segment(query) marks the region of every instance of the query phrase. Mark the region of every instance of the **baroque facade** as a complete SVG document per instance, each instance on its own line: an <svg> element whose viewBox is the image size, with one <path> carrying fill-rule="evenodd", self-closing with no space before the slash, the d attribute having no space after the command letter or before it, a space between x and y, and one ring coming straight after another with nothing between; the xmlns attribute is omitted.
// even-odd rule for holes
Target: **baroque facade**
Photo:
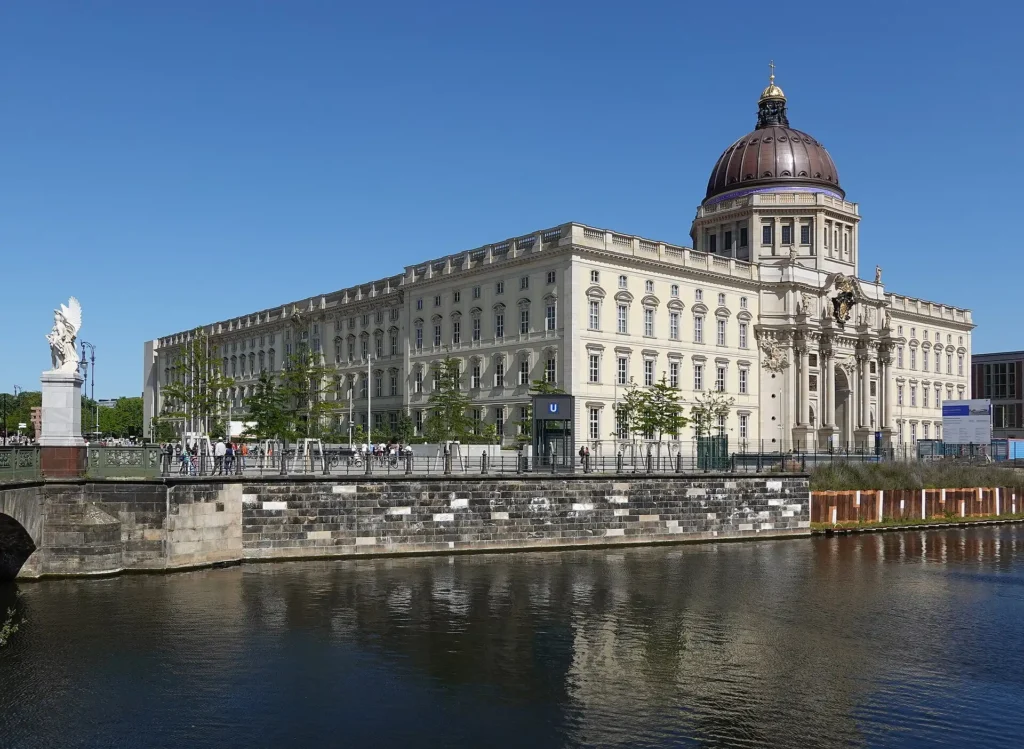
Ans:
<svg viewBox="0 0 1024 749"><path fill-rule="evenodd" d="M723 426L732 443L765 450L835 447L873 448L877 436L885 446L941 436L941 402L970 394L971 312L954 306L905 297L885 290L878 267L869 279L858 278L860 209L846 198L831 156L815 138L789 126L786 98L773 80L760 96L757 129L734 142L717 161L691 229L692 249L572 222L406 267L402 274L207 325L205 331L235 384L227 396L238 415L262 370L276 371L298 346L309 346L337 371L329 397L352 401L353 423L393 429L403 411L422 429L431 390L433 366L449 354L459 360L474 420L495 425L505 441L512 439L529 403L529 382L544 378L576 396L576 442L590 441L599 454L614 432L614 405L626 386L665 380L679 387L686 403L706 390L721 390L736 401ZM161 388L171 380L175 355L191 336L186 330L144 344L144 399L147 428L162 406Z"/></svg>

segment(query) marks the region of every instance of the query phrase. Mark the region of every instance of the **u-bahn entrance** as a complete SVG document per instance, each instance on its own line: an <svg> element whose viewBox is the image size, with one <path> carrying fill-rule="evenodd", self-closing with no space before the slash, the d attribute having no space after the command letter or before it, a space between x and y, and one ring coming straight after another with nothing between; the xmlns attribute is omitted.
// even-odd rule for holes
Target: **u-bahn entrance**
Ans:
<svg viewBox="0 0 1024 749"><path fill-rule="evenodd" d="M570 395L561 394L557 395L534 395L532 404L533 414L533 470L573 471L575 464L575 447L574 434L575 410L574 397Z"/></svg>

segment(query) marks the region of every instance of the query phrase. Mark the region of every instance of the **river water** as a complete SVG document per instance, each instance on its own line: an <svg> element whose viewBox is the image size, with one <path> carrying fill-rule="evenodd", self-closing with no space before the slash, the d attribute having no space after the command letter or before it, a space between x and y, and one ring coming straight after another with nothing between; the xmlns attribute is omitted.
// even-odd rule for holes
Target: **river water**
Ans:
<svg viewBox="0 0 1024 749"><path fill-rule="evenodd" d="M26 622L0 655L0 748L47 747L426 747L899 746L1021 746L1024 738L1024 527L1003 526L816 539L573 552L265 564L175 574L29 583L0 591L0 604L13 606Z"/></svg>

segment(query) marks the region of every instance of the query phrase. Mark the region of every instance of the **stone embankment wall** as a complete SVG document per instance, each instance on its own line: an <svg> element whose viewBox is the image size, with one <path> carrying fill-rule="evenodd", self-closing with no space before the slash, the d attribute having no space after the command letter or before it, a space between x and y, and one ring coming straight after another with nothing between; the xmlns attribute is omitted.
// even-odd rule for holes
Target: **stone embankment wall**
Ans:
<svg viewBox="0 0 1024 749"><path fill-rule="evenodd" d="M164 570L256 559L450 552L713 540L804 535L809 533L810 505L807 476L744 477L705 475L690 477L540 477L506 478L452 477L398 481L319 480L289 478L38 483L0 492L0 574L26 576L108 574L128 570Z"/></svg>

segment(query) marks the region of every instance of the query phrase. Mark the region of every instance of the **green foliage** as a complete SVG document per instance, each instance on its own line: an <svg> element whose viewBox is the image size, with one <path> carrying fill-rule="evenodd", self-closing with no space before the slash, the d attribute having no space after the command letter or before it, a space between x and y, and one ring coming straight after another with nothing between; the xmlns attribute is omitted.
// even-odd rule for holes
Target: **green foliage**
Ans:
<svg viewBox="0 0 1024 749"><path fill-rule="evenodd" d="M340 399L328 400L329 391L326 386L335 371L322 363L320 355L301 346L298 352L289 357L280 376L280 386L286 398L286 412L290 418L289 425L299 437L319 438L333 420L333 416L345 406Z"/></svg>
<svg viewBox="0 0 1024 749"><path fill-rule="evenodd" d="M367 441L366 432L362 424L357 424L353 430L353 444L365 444Z"/></svg>
<svg viewBox="0 0 1024 749"><path fill-rule="evenodd" d="M6 433L12 436L18 434L18 423L26 423L26 428L21 430L21 435L35 438L35 434L31 419L31 408L41 406L41 391L22 391L16 397L12 394L0 393L0 434ZM6 409L6 417L3 416Z"/></svg>
<svg viewBox="0 0 1024 749"><path fill-rule="evenodd" d="M810 488L814 491L834 491L963 488L983 487L988 488L1001 487L1024 491L1024 474L1015 470L988 465L970 465L958 461L914 462L901 462L893 461L877 463L851 462L841 461L815 467L810 473Z"/></svg>
<svg viewBox="0 0 1024 749"><path fill-rule="evenodd" d="M158 417L152 419L151 427L152 441L164 443L176 441L177 435L172 422Z"/></svg>
<svg viewBox="0 0 1024 749"><path fill-rule="evenodd" d="M286 413L287 395L276 379L274 375L268 372L262 372L251 394L244 402L247 411L246 420L250 423L243 434L244 438L261 440L274 439L295 439L297 435L292 428L292 424Z"/></svg>
<svg viewBox="0 0 1024 749"><path fill-rule="evenodd" d="M99 426L101 434L105 436L121 438L133 437L138 438L142 436L143 418L143 403L141 397L124 397L117 399L114 407L99 407ZM87 420L83 411L83 422ZM84 423L83 430L89 430Z"/></svg>
<svg viewBox="0 0 1024 749"><path fill-rule="evenodd" d="M496 424L492 423L485 423L481 431L480 435L485 442L485 444L498 444L499 438Z"/></svg>
<svg viewBox="0 0 1024 749"><path fill-rule="evenodd" d="M466 410L470 397L461 391L459 365L457 360L449 356L434 366L437 385L429 395L427 417L423 427L427 441L439 443L452 440L460 440L470 433L471 425Z"/></svg>
<svg viewBox="0 0 1024 749"><path fill-rule="evenodd" d="M5 618L0 626L0 648L7 645L11 637L19 631L20 627L27 623L25 619L17 619L17 611L15 607L11 607L7 609ZM17 595L20 597L20 591Z"/></svg>
<svg viewBox="0 0 1024 749"><path fill-rule="evenodd" d="M668 384L664 375L661 380L650 387L641 388L632 382L627 386L616 407L616 424L612 436L619 438L618 427L624 423L627 434L633 434L650 439L657 437L660 441L664 436L675 437L689 422L683 411L679 389Z"/></svg>
<svg viewBox="0 0 1024 749"><path fill-rule="evenodd" d="M694 424L697 437L709 436L720 418L727 417L734 403L734 399L718 392L708 391L697 396L696 402L691 408L691 419Z"/></svg>
<svg viewBox="0 0 1024 749"><path fill-rule="evenodd" d="M166 405L161 418L175 421L183 431L201 431L215 418L223 414L223 392L234 384L234 380L222 373L220 360L202 328L197 328L186 343L182 345L171 366L172 382L162 388Z"/></svg>
<svg viewBox="0 0 1024 749"><path fill-rule="evenodd" d="M403 444L407 444L411 443L415 436L415 425L408 413L403 411L399 418L397 431L395 435Z"/></svg>

